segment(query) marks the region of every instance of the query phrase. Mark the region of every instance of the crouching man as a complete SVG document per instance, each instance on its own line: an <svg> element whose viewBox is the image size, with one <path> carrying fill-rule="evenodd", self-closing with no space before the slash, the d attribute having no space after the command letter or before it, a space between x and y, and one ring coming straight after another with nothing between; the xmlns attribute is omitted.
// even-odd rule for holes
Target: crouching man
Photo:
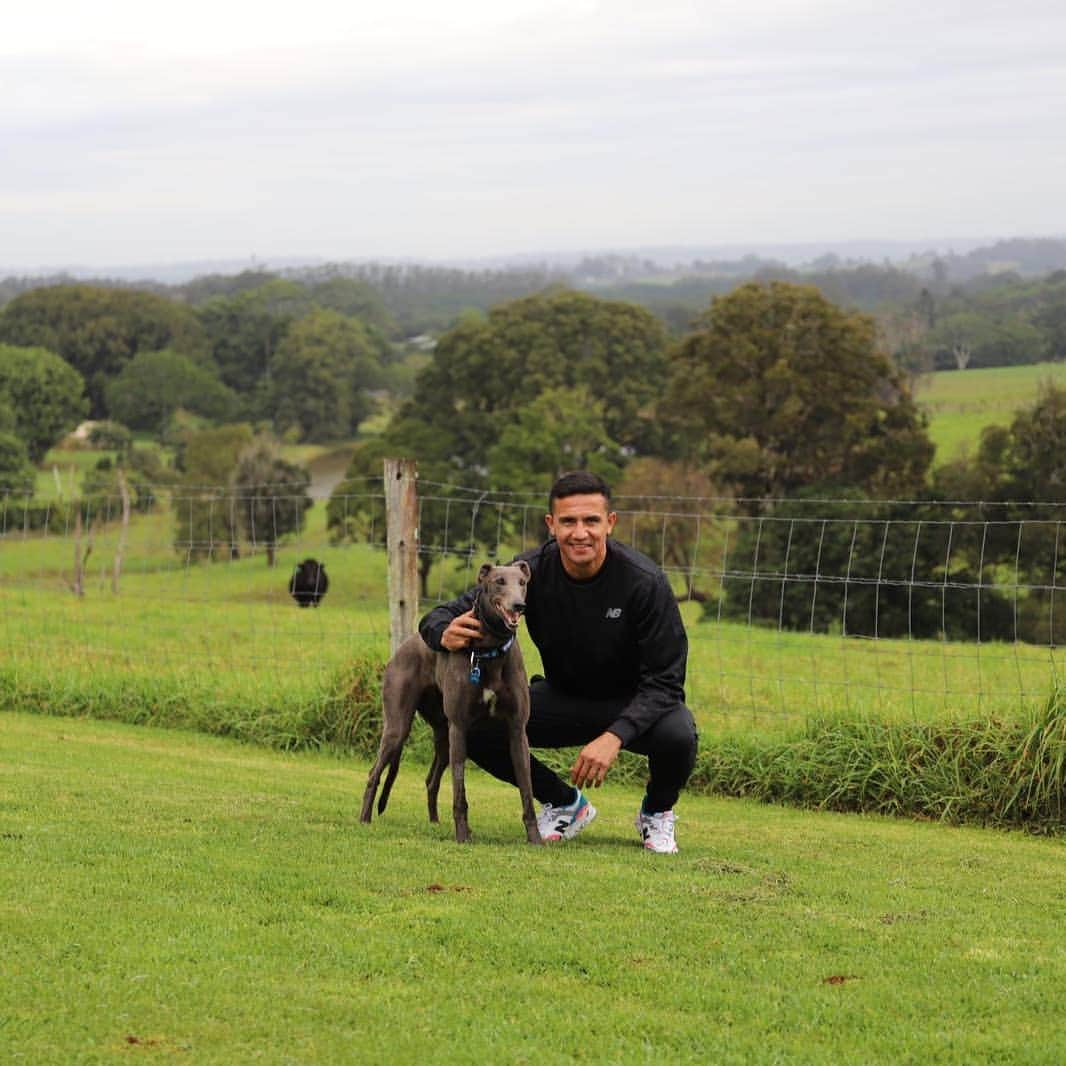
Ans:
<svg viewBox="0 0 1066 1066"><path fill-rule="evenodd" d="M546 524L552 540L519 556L529 564L532 574L527 595L526 618L530 636L540 652L546 676L531 685L531 711L527 732L531 749L582 746L567 782L531 756L533 793L544 806L538 824L544 841L563 841L575 836L592 822L597 812L582 790L601 785L622 748L647 756L650 781L635 823L645 848L656 853L676 853L674 806L694 767L697 745L695 722L683 700L688 642L675 598L663 571L646 556L610 538L617 516L610 508L610 490L602 478L584 471L563 475L551 489ZM418 627L425 642L436 651L465 649L482 634L473 613L472 591L427 613ZM468 756L499 779L515 784L504 724L485 717L468 733Z"/></svg>

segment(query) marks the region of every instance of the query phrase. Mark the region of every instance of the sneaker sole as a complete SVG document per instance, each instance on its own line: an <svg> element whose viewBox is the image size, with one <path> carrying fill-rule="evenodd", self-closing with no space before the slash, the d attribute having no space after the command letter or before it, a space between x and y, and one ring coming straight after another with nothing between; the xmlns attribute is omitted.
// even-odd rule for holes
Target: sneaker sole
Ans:
<svg viewBox="0 0 1066 1066"><path fill-rule="evenodd" d="M645 841L643 847L647 851L656 854L677 854L679 850L676 845L671 849L657 849Z"/></svg>
<svg viewBox="0 0 1066 1066"><path fill-rule="evenodd" d="M584 809L583 817L577 819L560 834L553 834L542 838L544 842L551 843L571 839L579 833L594 820L597 814L597 809L589 802Z"/></svg>

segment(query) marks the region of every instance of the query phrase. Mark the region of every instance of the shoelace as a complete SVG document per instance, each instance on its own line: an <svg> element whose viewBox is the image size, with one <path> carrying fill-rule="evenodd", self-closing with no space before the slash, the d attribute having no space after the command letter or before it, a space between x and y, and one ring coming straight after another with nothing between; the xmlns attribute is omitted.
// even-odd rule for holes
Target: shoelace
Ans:
<svg viewBox="0 0 1066 1066"><path fill-rule="evenodd" d="M545 802L540 819L550 819L553 830L560 832L568 827L576 818L576 811L571 812L570 806L554 806Z"/></svg>
<svg viewBox="0 0 1066 1066"><path fill-rule="evenodd" d="M642 815L642 835L644 839L657 838L656 842L668 842L672 836L676 815L665 813L661 816L647 815Z"/></svg>

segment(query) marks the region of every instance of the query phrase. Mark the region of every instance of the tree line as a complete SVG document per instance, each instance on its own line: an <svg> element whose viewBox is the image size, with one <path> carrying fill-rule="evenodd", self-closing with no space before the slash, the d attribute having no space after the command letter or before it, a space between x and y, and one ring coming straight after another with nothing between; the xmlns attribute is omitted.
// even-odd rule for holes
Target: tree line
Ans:
<svg viewBox="0 0 1066 1066"><path fill-rule="evenodd" d="M711 497L733 501L715 505L720 527L706 537L732 530L731 558L740 575L688 590L717 616L820 631L850 616L850 632L882 636L974 635L975 611L982 639L1047 639L1051 589L1066 576L1066 550L1051 551L1066 494L1066 426L1066 392L1049 388L1008 427L985 431L978 456L935 470L925 417L914 402L906 374L884 353L873 318L835 306L813 287L773 282L747 284L716 298L680 340L645 308L573 291L556 291L513 301L459 324L442 337L431 362L382 434L361 443L329 506L328 523L336 539L360 539L382 526L381 502L365 490L387 455L414 457L430 490L423 494L420 527L423 590L440 551L483 551L517 536L524 509L482 504L496 494L518 493L539 502L555 475L579 466L604 474L632 510L663 496L696 515ZM681 571L698 571L696 522L677 521L669 533L635 527ZM960 536L945 550L945 538L964 513L948 501L986 500L1000 532L977 543ZM1004 566L1018 567L1017 580L1034 584L1022 612L994 580ZM808 499L843 501L820 523L805 523L803 507ZM878 506L862 524L846 518L858 501ZM1019 522L1033 546L1018 563ZM943 591L979 587L980 596ZM918 566L925 581L908 580Z"/></svg>
<svg viewBox="0 0 1066 1066"><path fill-rule="evenodd" d="M176 517L175 546L191 558L237 551L250 540L272 552L279 538L301 527L307 474L283 463L275 441L350 439L378 399L391 396L391 414L381 432L363 439L328 510L334 538L361 537L381 520L365 479L380 477L382 456L403 455L418 459L424 481L440 486L422 505L423 581L437 546L454 537L456 506L468 507L472 543L497 544L500 518L473 505L480 494L504 491L542 495L556 474L579 466L603 473L625 496L730 496L743 534L768 517L779 531L790 503L807 495L843 499L926 501L932 508L952 499L1063 501L1066 407L1060 392L1048 390L1007 429L986 431L975 458L932 471L933 448L906 373L885 349L883 330L872 316L837 305L816 287L775 280L748 282L714 298L679 337L648 308L560 286L463 315L441 335L431 355L398 352L388 315L362 280L336 277L303 283L252 275L214 282L196 307L135 290L66 285L25 292L0 313L0 452L9 487L33 475L30 466L58 436L87 414L104 424L97 432L152 432L177 448L177 471L138 469L144 480L177 476L184 507ZM954 562L976 573L1005 564L1006 547ZM759 592L726 589L726 612L751 609ZM679 536L669 549L683 561L694 549ZM762 560L773 557L773 536L761 531ZM778 615L798 621L805 611L779 605ZM102 469L96 487L105 492L109 473ZM1052 564L1052 587L1066 558ZM1027 519L1054 518L1030 508Z"/></svg>

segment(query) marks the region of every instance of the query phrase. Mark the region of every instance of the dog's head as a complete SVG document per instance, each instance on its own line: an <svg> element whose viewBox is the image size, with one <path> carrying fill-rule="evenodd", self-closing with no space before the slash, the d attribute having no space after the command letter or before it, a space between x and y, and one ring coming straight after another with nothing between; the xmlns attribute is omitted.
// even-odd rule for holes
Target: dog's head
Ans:
<svg viewBox="0 0 1066 1066"><path fill-rule="evenodd" d="M482 619L491 628L502 628L512 633L516 631L526 606L526 590L531 574L528 564L520 559L507 566L482 565L478 574L479 596Z"/></svg>

